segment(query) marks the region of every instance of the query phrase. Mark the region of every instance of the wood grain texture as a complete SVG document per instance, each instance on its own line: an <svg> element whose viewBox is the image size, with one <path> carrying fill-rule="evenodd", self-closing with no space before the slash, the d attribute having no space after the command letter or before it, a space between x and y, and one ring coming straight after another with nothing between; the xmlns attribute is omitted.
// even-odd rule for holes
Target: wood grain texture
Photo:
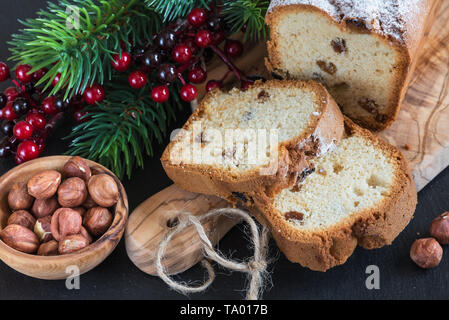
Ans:
<svg viewBox="0 0 449 320"><path fill-rule="evenodd" d="M420 190L449 165L449 49L449 27L447 23L449 19L449 1L443 1L435 21L426 37L422 45L421 55L417 61L416 68L412 76L408 90L397 119L391 127L380 133L381 137L400 148L408 160L418 190Z"/></svg>
<svg viewBox="0 0 449 320"><path fill-rule="evenodd" d="M2 241L0 241L0 259L12 268L20 272L29 276L41 279L64 279L68 277L67 267L72 266L78 266L81 275L82 274L92 269L102 262L115 248L119 242L124 232L128 216L128 199L124 188L117 177L110 171L104 167L92 161L86 160L91 169L93 174L103 173L112 176L119 187L119 200L115 206L113 222L108 231L97 240L87 247L77 252L71 254L55 256L39 256L20 252L8 246ZM45 170L53 169L62 172L63 166L71 157L67 156L53 156L40 158L27 162L16 167L9 171L0 178L0 218L1 228L5 227L9 216L11 212L8 205L8 193L14 183L19 182L26 182L34 175Z"/></svg>
<svg viewBox="0 0 449 320"><path fill-rule="evenodd" d="M171 185L148 199L136 208L131 215L125 233L125 243L128 256L137 267L144 272L153 275L157 275L155 260L160 243L163 238L176 223L177 215L181 212L186 211L198 216L216 208L230 207L229 203L217 197L188 192L174 185ZM202 245L195 229L191 226L173 237L167 248L165 257L162 262L169 274L177 274L190 268L203 258ZM222 237L234 226L238 223L237 219L221 216L204 223L205 230L213 245L217 244Z"/></svg>

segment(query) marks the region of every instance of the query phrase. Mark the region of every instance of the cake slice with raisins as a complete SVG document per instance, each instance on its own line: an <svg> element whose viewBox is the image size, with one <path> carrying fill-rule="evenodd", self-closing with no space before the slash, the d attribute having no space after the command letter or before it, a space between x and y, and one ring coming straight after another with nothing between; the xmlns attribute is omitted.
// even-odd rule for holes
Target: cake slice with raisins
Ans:
<svg viewBox="0 0 449 320"><path fill-rule="evenodd" d="M417 203L417 191L402 154L394 147L376 137L367 130L361 128L346 118L344 136L334 151L316 159L311 160L316 170L294 188L287 188L276 194L273 198L255 199L257 209L253 208L254 214L260 222L270 227L272 234L278 245L288 259L313 270L322 271L344 263L352 254L357 244L368 249L378 248L391 243L411 220Z"/></svg>
<svg viewBox="0 0 449 320"><path fill-rule="evenodd" d="M180 131L172 140L164 152L161 161L168 176L179 186L189 191L220 196L232 202L250 204L254 195L259 193L265 196L271 196L286 187L292 187L314 170L310 160L331 151L343 135L343 117L336 103L321 84L313 82L271 80L266 82L257 82L245 91L234 89L228 92L217 90L208 93Z"/></svg>
<svg viewBox="0 0 449 320"><path fill-rule="evenodd" d="M282 77L305 80L313 79L323 83L340 106L345 114L361 125L378 131L391 125L397 116L401 102L405 95L410 78L417 60L420 43L428 29L433 23L435 14L441 4L441 0L272 0L266 18L270 31L270 39L268 46L269 58L266 62L267 68L273 73Z"/></svg>

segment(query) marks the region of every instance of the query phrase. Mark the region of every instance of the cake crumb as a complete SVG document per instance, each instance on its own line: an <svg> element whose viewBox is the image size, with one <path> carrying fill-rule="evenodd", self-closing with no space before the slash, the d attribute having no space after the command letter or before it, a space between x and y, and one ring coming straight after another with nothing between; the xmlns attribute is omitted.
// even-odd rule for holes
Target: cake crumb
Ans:
<svg viewBox="0 0 449 320"><path fill-rule="evenodd" d="M411 149L410 145L406 143L405 143L403 147L405 150L410 151Z"/></svg>

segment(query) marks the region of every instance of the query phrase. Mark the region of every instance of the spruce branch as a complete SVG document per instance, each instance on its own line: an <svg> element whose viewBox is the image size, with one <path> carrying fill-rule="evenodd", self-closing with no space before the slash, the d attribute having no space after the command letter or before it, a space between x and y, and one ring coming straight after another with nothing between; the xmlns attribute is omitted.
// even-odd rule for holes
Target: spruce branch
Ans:
<svg viewBox="0 0 449 320"><path fill-rule="evenodd" d="M225 20L230 26L232 32L239 32L246 24L245 39L249 39L255 41L266 38L267 34L267 26L265 23L265 16L269 5L269 1L263 0L236 0L232 1L223 1L222 8L222 14Z"/></svg>
<svg viewBox="0 0 449 320"><path fill-rule="evenodd" d="M146 6L142 0L59 0L59 3L49 3L47 9L38 12L38 18L19 21L26 27L17 34L13 35L13 39L10 43L12 55L10 59L18 63L32 65L33 71L43 68L47 68L48 72L36 85L44 84L44 90L49 90L50 96L63 89L66 98L83 92L85 88L96 82L101 84L111 79L112 73L110 62L114 54L121 52L121 42L129 50L131 45L142 45L144 40L151 39L151 35L160 28L161 22L158 14ZM60 81L54 88L51 84L52 80L60 73Z"/></svg>
<svg viewBox="0 0 449 320"><path fill-rule="evenodd" d="M177 18L184 17L193 9L199 7L205 8L209 8L209 4L215 0L145 0L148 7L155 10L157 12L163 17L163 22L172 21Z"/></svg>
<svg viewBox="0 0 449 320"><path fill-rule="evenodd" d="M120 178L126 174L130 178L133 168L137 166L142 168L144 164L144 155L153 156L152 142L161 143L163 138L167 133L167 125L175 119L175 109L183 107L178 95L179 85L173 84L170 88L170 99L163 104L155 103L151 98L151 90L149 85L139 91L129 87L126 76L118 75L114 82L107 83L106 88L108 93L107 99L98 105L87 108L89 120L74 127L71 134L65 138L72 140L68 154L79 155L100 163L109 168Z"/></svg>

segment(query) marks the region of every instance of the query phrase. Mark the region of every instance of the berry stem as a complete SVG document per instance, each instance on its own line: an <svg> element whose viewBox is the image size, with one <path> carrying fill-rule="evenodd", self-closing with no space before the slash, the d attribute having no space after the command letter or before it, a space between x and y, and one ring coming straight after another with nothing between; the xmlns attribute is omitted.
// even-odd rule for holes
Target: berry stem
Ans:
<svg viewBox="0 0 449 320"><path fill-rule="evenodd" d="M209 46L222 60L232 71L240 82L242 82L246 77L227 57L223 51L215 45L211 45Z"/></svg>
<svg viewBox="0 0 449 320"><path fill-rule="evenodd" d="M181 82L183 86L187 84L186 83L181 73L178 73L178 77Z"/></svg>

